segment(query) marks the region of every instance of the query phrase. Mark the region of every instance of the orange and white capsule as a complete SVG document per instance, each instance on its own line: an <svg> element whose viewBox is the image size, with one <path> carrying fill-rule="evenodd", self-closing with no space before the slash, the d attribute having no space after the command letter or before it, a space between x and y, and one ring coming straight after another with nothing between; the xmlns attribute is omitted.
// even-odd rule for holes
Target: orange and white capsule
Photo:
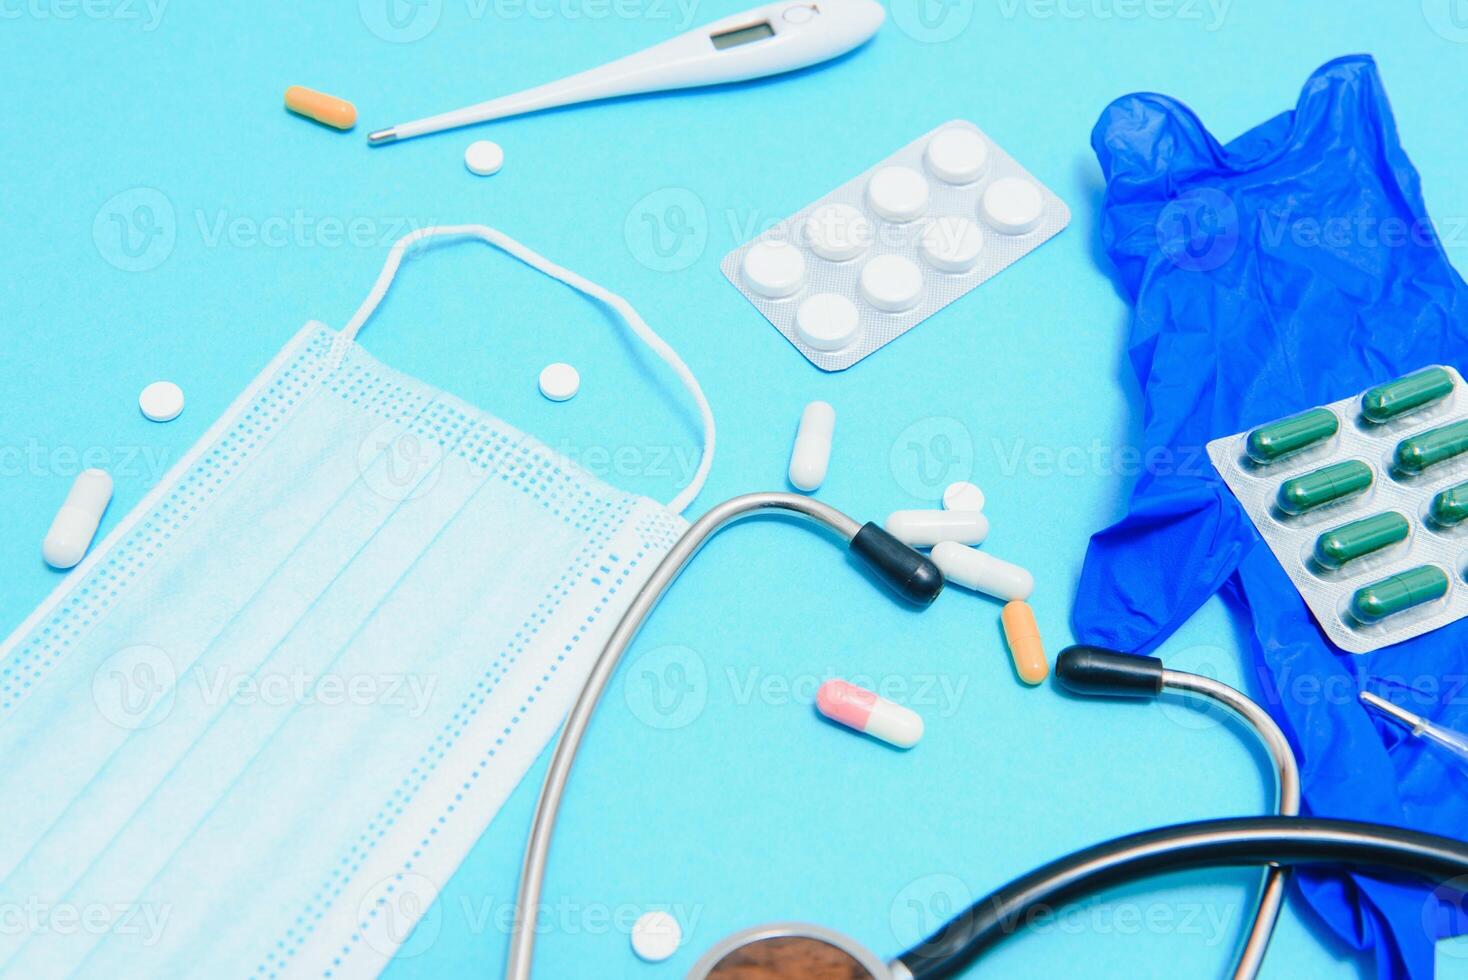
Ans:
<svg viewBox="0 0 1468 980"><path fill-rule="evenodd" d="M1022 681L1031 685L1039 684L1048 676L1049 668L1035 615L1031 607L1026 602L1015 600L1007 603L1002 609L1001 620L1016 671Z"/></svg>
<svg viewBox="0 0 1468 980"><path fill-rule="evenodd" d="M293 112L305 116L323 124L341 130L350 130L357 122L357 111L352 102L298 85L287 88L284 98L286 107Z"/></svg>
<svg viewBox="0 0 1468 980"><path fill-rule="evenodd" d="M818 690L816 701L818 710L827 718L901 748L910 748L920 740L924 731L923 719L916 712L865 689L839 679L831 679L823 683Z"/></svg>

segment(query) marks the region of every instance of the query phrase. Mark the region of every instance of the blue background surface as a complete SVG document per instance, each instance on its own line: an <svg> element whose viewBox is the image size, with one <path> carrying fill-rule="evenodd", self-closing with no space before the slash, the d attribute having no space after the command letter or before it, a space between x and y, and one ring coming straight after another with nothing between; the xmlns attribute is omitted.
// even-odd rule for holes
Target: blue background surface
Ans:
<svg viewBox="0 0 1468 980"><path fill-rule="evenodd" d="M18 0L0 6L0 78L7 95L0 224L4 388L0 388L0 624L17 625L59 578L39 560L39 540L74 474L89 464L112 470L117 492L102 532L115 525L307 318L341 326L374 279L389 242L413 226L485 221L629 298L697 371L722 426L713 476L693 510L739 492L781 486L794 424L804 402L823 397L838 408L837 449L822 497L860 516L926 504L952 479L973 478L988 494L992 550L1034 570L1036 611L1052 652L1069 641L1068 606L1088 534L1117 517L1137 464L1136 388L1120 352L1126 317L1095 238L1100 177L1086 140L1100 108L1115 95L1146 88L1183 98L1224 140L1291 105L1310 70L1343 52L1375 54L1449 255L1468 270L1462 107L1468 100L1468 11L1459 0L1344 5L1230 0L900 0L872 45L831 65L777 80L558 111L368 152L365 131L560 77L741 9L731 0L362 1L325 4ZM849 932L886 957L918 938L955 904L1076 847L1149 825L1263 809L1263 763L1225 723L1187 708L1086 703L1016 683L999 634L996 603L954 590L921 617L881 598L821 539L776 521L743 526L714 542L647 626L595 722L568 795L550 868L538 977L675 977L722 934L760 921L806 918ZM1072 206L1073 225L1057 239L849 372L826 376L809 365L725 282L716 265L728 250L944 120L971 118ZM362 340L380 359L496 412L620 485L666 500L691 471L697 428L670 375L578 296L488 249L465 245L412 263ZM1223 972L1252 903L1254 873L1176 876L1106 895L1007 943L986 961L999 976L1207 976ZM397 978L497 974L503 959L519 854L544 759L501 813L388 972ZM809 707L816 682L832 674L872 680L925 714L929 732L919 749L902 755L821 722ZM1321 935L1307 908L1291 899L1264 975L1358 976L1366 964ZM1236 627L1214 602L1162 650L1172 664L1243 684ZM645 907L672 907L685 926L685 948L661 967L633 959L626 929ZM296 82L353 98L362 119L343 136L285 113L279 96ZM178 381L190 399L182 418L160 427L137 414L137 391L158 377ZM538 369L563 358L582 369L582 394L553 406L535 392ZM505 146L505 170L487 181L463 170L463 146L482 136ZM1468 944L1444 944L1441 976L1468 976Z"/></svg>

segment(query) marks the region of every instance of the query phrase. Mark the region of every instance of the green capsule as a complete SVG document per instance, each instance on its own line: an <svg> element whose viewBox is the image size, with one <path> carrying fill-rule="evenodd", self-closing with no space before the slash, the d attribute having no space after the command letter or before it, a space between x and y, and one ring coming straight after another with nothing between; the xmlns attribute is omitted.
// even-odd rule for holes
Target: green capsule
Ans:
<svg viewBox="0 0 1468 980"><path fill-rule="evenodd" d="M1429 511L1432 520L1437 524L1444 527L1454 527L1468 519L1468 483L1463 483L1440 492L1432 500Z"/></svg>
<svg viewBox="0 0 1468 980"><path fill-rule="evenodd" d="M1399 472L1410 475L1419 474L1431 466L1459 455L1468 450L1468 419L1423 432L1404 440L1398 444L1395 454L1395 467Z"/></svg>
<svg viewBox="0 0 1468 980"><path fill-rule="evenodd" d="M1325 568L1334 570L1353 560L1375 552L1406 539L1411 529L1407 518L1397 512L1387 512L1346 524L1321 534L1317 540L1314 551L1316 561Z"/></svg>
<svg viewBox="0 0 1468 980"><path fill-rule="evenodd" d="M1314 445L1335 435L1339 427L1338 419L1334 413L1324 408L1318 408L1261 427L1252 431L1247 439L1246 450L1251 459L1260 464L1270 463Z"/></svg>
<svg viewBox="0 0 1468 980"><path fill-rule="evenodd" d="M1373 484L1373 472L1368 465L1358 460L1348 460L1327 466L1284 482L1278 492L1277 502L1279 509L1289 515L1298 516L1324 504L1364 491Z"/></svg>
<svg viewBox="0 0 1468 980"><path fill-rule="evenodd" d="M1444 398L1453 391L1454 383L1451 374L1442 367L1430 367L1391 382L1371 388L1362 397L1362 414L1370 421L1379 423L1387 421Z"/></svg>
<svg viewBox="0 0 1468 980"><path fill-rule="evenodd" d="M1359 589L1351 600L1351 614L1362 623L1373 624L1388 616L1439 598L1446 594L1450 583L1447 576L1439 567L1428 565L1412 569Z"/></svg>

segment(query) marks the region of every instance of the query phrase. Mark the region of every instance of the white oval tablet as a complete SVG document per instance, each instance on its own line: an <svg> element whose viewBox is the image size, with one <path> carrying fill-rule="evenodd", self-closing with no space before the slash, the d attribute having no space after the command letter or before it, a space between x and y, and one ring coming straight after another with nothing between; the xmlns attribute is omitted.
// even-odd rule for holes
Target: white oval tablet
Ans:
<svg viewBox="0 0 1468 980"><path fill-rule="evenodd" d="M834 351L848 346L859 331L859 315L855 304L844 296L834 293L819 293L804 300L797 310L795 325L798 336L808 346L821 351Z"/></svg>
<svg viewBox="0 0 1468 980"><path fill-rule="evenodd" d="M929 264L942 271L954 273L967 272L975 266L983 249L984 241L982 231L976 223L960 216L946 215L929 220L924 227L919 244L920 253Z"/></svg>
<svg viewBox="0 0 1468 980"><path fill-rule="evenodd" d="M177 418L183 410L185 402L183 392L177 384L165 381L159 381L150 384L144 388L139 397L139 408L147 419L157 422L165 422Z"/></svg>
<svg viewBox="0 0 1468 980"><path fill-rule="evenodd" d="M743 280L750 289L768 298L776 299L786 297L798 291L803 283L805 274L805 260L799 250L786 241L765 241L754 245L745 253L742 263Z"/></svg>
<svg viewBox="0 0 1468 980"><path fill-rule="evenodd" d="M642 915L633 926L631 940L634 951L639 958L649 962L660 962L672 957L681 943L681 928L676 919L666 912L652 911Z"/></svg>
<svg viewBox="0 0 1468 980"><path fill-rule="evenodd" d="M482 176L492 175L501 169L504 161L504 151L496 142L481 140L470 144L465 151L465 165L472 173Z"/></svg>
<svg viewBox="0 0 1468 980"><path fill-rule="evenodd" d="M977 485L967 481L950 484L945 490L942 499L944 508L948 510L965 511L982 511L985 503L985 497L982 491Z"/></svg>
<svg viewBox="0 0 1468 980"><path fill-rule="evenodd" d="M929 186L924 176L911 168L900 166L887 166L878 170L870 177L867 187L867 199L873 210L890 221L903 222L914 220L926 213L929 196Z"/></svg>
<svg viewBox="0 0 1468 980"><path fill-rule="evenodd" d="M1043 199L1037 187L1028 181L1018 178L1004 178L991 183L984 191L980 204L983 216L990 226L1001 233L1013 235L1023 234L1033 229L1039 223L1043 210Z"/></svg>
<svg viewBox="0 0 1468 980"><path fill-rule="evenodd" d="M965 184L975 181L986 172L989 160L988 145L982 136L971 130L959 127L952 127L935 134L928 144L925 153L925 160L929 170L939 179L951 184Z"/></svg>
<svg viewBox="0 0 1468 980"><path fill-rule="evenodd" d="M550 400L560 402L572 398L579 390L579 372L571 365L560 361L546 366L539 375L539 388L544 397Z"/></svg>
<svg viewBox="0 0 1468 980"><path fill-rule="evenodd" d="M803 226L806 242L817 255L830 261L845 261L864 253L871 244L871 225L866 216L856 208L846 204L835 203L819 207L807 217Z"/></svg>
<svg viewBox="0 0 1468 980"><path fill-rule="evenodd" d="M913 306L920 297L922 289L922 273L915 264L900 255L882 255L874 258L863 267L860 277L859 286L863 298L873 306L886 312L900 312Z"/></svg>

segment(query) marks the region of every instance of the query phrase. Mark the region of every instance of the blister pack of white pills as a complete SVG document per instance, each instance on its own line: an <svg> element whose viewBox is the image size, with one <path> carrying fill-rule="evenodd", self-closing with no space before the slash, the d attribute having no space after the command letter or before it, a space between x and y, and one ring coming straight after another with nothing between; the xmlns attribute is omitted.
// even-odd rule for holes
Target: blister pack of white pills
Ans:
<svg viewBox="0 0 1468 980"><path fill-rule="evenodd" d="M1377 386L1361 394L1208 443L1211 460L1292 581L1329 639L1342 650L1363 654L1429 632L1468 615L1468 390L1457 370L1437 365Z"/></svg>
<svg viewBox="0 0 1468 980"><path fill-rule="evenodd" d="M726 255L721 265L724 274L805 357L822 370L837 371L850 367L1021 258L1066 227L1071 216L1066 205L972 123L953 119L909 144L875 166Z"/></svg>

